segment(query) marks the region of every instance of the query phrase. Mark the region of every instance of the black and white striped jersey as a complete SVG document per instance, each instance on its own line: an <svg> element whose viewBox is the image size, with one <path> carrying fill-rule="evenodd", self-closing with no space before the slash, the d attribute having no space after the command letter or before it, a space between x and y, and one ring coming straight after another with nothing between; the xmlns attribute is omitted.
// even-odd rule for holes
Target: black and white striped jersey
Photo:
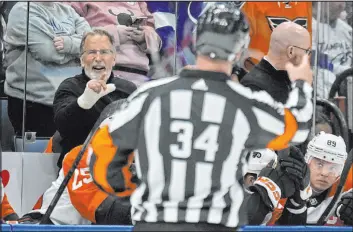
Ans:
<svg viewBox="0 0 353 232"><path fill-rule="evenodd" d="M156 222L179 222L196 223L201 222L224 225L228 227L240 226L239 209L243 200L243 187L236 181L242 177L242 171L240 165L244 149L258 149L262 148L283 149L290 143L300 143L305 141L309 133L308 121L311 119L313 107L311 101L312 87L302 81L293 82L293 89L286 104L277 103L264 91L254 92L231 80L226 74L199 70L184 70L177 76L153 81L142 86L129 97L127 102L109 119L104 122L91 143L91 169L92 175L97 184L106 191L118 193L128 186L133 186L129 180L130 174L120 171L131 161L134 153L137 173L140 182L131 197L133 221Z"/></svg>

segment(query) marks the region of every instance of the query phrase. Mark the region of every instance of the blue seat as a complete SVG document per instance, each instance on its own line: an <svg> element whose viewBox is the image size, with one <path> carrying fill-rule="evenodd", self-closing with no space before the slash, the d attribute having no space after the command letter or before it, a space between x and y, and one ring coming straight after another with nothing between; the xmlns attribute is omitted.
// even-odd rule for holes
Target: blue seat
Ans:
<svg viewBox="0 0 353 232"><path fill-rule="evenodd" d="M37 137L34 142L28 142L26 139L24 142L24 151L22 146L23 141L22 137L15 136L14 138L14 142L15 152L40 152L41 154L45 150L50 139L49 137Z"/></svg>
<svg viewBox="0 0 353 232"><path fill-rule="evenodd" d="M37 136L36 141L32 142L25 141L25 147L24 151L23 151L22 146L23 138L16 136L13 128L8 116L7 106L8 104L7 98L2 97L0 100L0 129L1 127L0 136L1 146L3 151L10 151L21 152L43 152L48 144L50 138L46 137L42 138Z"/></svg>

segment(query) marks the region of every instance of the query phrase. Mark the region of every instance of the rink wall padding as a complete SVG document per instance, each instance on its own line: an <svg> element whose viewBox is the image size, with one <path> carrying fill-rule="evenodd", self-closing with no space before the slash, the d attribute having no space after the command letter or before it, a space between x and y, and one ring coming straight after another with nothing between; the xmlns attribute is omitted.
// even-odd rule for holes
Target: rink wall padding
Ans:
<svg viewBox="0 0 353 232"><path fill-rule="evenodd" d="M12 232L35 231L96 231L132 231L133 226L107 226L85 225L67 225L63 226L49 225L9 225L1 224L1 231ZM339 227L317 226L245 226L238 231L244 231L248 232L253 231L308 231L315 232L313 231L323 232L327 231L336 232L349 232L353 231L353 227Z"/></svg>

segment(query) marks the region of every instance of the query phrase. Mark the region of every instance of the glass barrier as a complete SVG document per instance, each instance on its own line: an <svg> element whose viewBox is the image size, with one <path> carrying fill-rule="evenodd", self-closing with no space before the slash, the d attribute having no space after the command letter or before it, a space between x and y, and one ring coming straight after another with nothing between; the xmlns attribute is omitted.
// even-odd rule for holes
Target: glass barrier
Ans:
<svg viewBox="0 0 353 232"><path fill-rule="evenodd" d="M314 99L328 99L336 104L342 112L347 123L348 137L346 141L351 148L352 146L352 117L352 77L353 73L352 68L352 46L353 42L352 33L352 2L313 2L313 36L312 45L313 53L312 58L315 77L314 86ZM343 131L337 132L338 123L336 118L331 124L334 129L335 134L343 135ZM315 107L319 111L314 113L316 117L322 112L328 113L325 107Z"/></svg>
<svg viewBox="0 0 353 232"><path fill-rule="evenodd" d="M317 75L317 97L328 98L330 89L338 74L352 67L352 29L347 20L347 12L352 7L351 3L346 5L346 2L317 2L313 4L313 57L317 58L317 69L315 70Z"/></svg>
<svg viewBox="0 0 353 232"><path fill-rule="evenodd" d="M49 139L57 129L54 122L53 103L54 95L62 81L82 72L80 41L84 32L97 28L104 29L114 35L117 52L113 73L140 85L142 81L161 78L177 74L183 66L195 64L195 52L194 41L197 18L210 6L219 2L157 2L152 1L140 2L64 2L36 2L22 3L0 1L2 18L1 17L2 37L1 44L2 57L1 61L2 69L0 80L1 114L1 143L4 150L15 150L15 145L23 148L25 143L32 143L37 139ZM352 67L352 2L279 2L227 2L231 4L237 4L247 16L251 30L250 46L246 54L253 59L242 60L243 71L248 71L267 53L269 41L267 37L278 24L285 21L293 21L305 27L310 31L312 39L312 51L311 60L315 77L315 98L329 99L331 88L338 75ZM132 38L124 38L123 30L124 26L140 29L144 26L151 26L159 38L148 39L157 42L157 49L144 49ZM348 76L334 95L335 101L345 115L350 131L353 126L351 84L351 80ZM270 10L284 8L276 17L267 15ZM91 9L100 11L96 17ZM16 136L20 140L16 143L12 142ZM80 17L87 23L88 27L84 25ZM320 112L323 107L316 107ZM315 110L315 115L321 114Z"/></svg>
<svg viewBox="0 0 353 232"><path fill-rule="evenodd" d="M16 41L15 43L22 43L23 46L18 49L14 49L9 43L5 41L12 40L7 37L7 32L11 26L11 22L9 22L10 11L17 2L0 1L0 33L1 51L0 58L1 58L0 75L0 138L2 150L7 151L14 150L14 145L13 143L15 134L13 124L16 124L19 128L19 133L21 133L21 129L23 116L22 111L22 104L17 109L13 108L9 110L12 106L9 102L16 98L20 103L24 96L24 92L20 90L24 88L25 81L24 77L25 69L21 68L14 70L11 64L13 63L14 57L23 58L20 51L24 51L24 45L23 41ZM17 20L26 25L26 14L16 16ZM17 76L5 74L11 69L19 74ZM16 91L9 91L10 88L14 88ZM22 32L26 35L26 29ZM11 79L13 81L7 81Z"/></svg>
<svg viewBox="0 0 353 232"><path fill-rule="evenodd" d="M195 65L195 39L197 18L210 7L221 2L201 2L197 1L177 2L164 1L128 2L77 1L67 2L14 2L0 1L0 143L2 151L43 152L57 129L54 119L54 106L55 93L63 82L69 78L82 74L89 78L95 75L89 73L93 68L99 70L110 62L114 75L130 81L139 86L148 81L175 75L184 67ZM253 69L268 52L271 33L281 23L291 21L301 25L309 31L311 39L307 45L296 44L297 54L311 53L310 57L314 75L314 117L311 135L308 140L321 130L341 136L346 140L348 150L353 147L353 89L352 46L353 2L309 2L297 1L255 2L237 1L227 3L237 5L247 17L251 28L249 48L243 53L241 59L234 65L233 76L235 81ZM80 43L86 33L95 29L103 29L113 36L114 47L101 49L100 44L91 43L89 49L87 44ZM68 126L81 121L67 121ZM93 61L98 56L102 58L103 62ZM101 57L110 56L109 62ZM301 147L306 150L306 142ZM83 93L77 92L77 98Z"/></svg>

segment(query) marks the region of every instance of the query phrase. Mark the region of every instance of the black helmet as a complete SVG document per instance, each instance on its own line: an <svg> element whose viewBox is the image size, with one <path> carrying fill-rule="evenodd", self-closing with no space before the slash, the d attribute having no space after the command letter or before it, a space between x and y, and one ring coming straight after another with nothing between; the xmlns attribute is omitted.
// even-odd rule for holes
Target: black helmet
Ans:
<svg viewBox="0 0 353 232"><path fill-rule="evenodd" d="M196 42L196 51L198 55L204 55L214 59L233 61L236 54L240 52L248 46L250 40L249 35L249 27L243 14L234 4L229 4L223 3L221 4L216 4L212 6L203 14L199 17L197 25Z"/></svg>

